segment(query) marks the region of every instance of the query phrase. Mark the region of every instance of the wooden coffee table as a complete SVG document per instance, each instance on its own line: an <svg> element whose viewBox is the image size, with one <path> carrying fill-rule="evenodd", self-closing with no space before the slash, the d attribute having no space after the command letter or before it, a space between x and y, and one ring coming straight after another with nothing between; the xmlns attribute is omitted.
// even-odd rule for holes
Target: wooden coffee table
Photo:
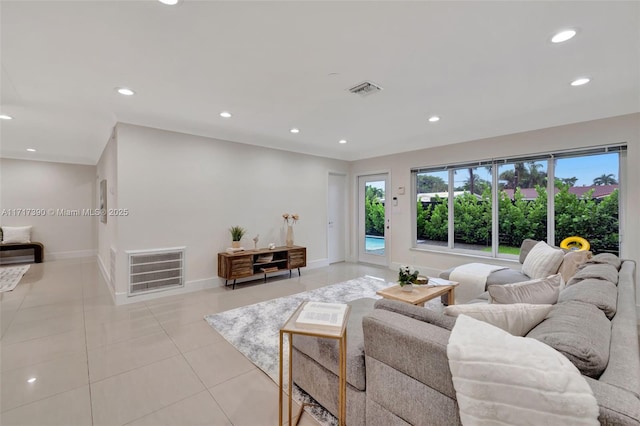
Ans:
<svg viewBox="0 0 640 426"><path fill-rule="evenodd" d="M448 294L448 303L452 306L455 302L455 287L460 283L449 281L451 283L447 285L428 286L430 285L414 285L411 292L404 291L398 284L391 287L377 291L376 294L381 296L386 299L396 300L416 305L424 305L424 303L442 295Z"/></svg>

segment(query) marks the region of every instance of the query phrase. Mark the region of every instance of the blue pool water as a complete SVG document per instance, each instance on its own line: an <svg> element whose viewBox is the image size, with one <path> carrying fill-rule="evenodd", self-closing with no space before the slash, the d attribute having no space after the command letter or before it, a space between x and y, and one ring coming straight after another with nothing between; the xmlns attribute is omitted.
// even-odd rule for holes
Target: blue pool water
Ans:
<svg viewBox="0 0 640 426"><path fill-rule="evenodd" d="M365 250L367 251L384 250L385 246L385 242L384 237L383 237L366 236L365 241Z"/></svg>

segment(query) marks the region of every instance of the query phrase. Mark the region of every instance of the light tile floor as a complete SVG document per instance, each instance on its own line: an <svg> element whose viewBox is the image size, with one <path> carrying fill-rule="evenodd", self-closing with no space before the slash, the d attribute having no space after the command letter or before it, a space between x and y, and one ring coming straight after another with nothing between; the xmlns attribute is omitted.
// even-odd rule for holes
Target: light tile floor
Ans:
<svg viewBox="0 0 640 426"><path fill-rule="evenodd" d="M368 274L393 280L396 272L387 269L366 265L342 263L319 269L303 269L301 277L273 277L265 285L260 281L239 286L234 290L223 287L116 307L94 259L35 263L14 291L0 294L0 424L4 426L23 425L97 425L105 426L134 425L225 425L248 426L275 425L278 421L278 386L202 320L205 315L329 285ZM305 413L299 424L304 426L315 425L315 421Z"/></svg>

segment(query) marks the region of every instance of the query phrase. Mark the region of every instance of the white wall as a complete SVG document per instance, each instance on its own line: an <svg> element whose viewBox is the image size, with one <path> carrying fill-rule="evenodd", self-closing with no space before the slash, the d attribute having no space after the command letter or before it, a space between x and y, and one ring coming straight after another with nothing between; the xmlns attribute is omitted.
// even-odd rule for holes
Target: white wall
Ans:
<svg viewBox="0 0 640 426"><path fill-rule="evenodd" d="M188 284L204 283L219 285L217 277L217 253L230 246L231 240L228 228L236 224L249 231L242 242L245 247L253 247L252 237L260 233L259 246L264 247L271 242L284 246L283 212L298 213L301 219L294 228L296 245L307 246L308 265L322 264L327 262L327 199L328 175L330 171L348 172L347 162L148 128L125 124L117 124L117 153L118 207L129 209L130 216L118 218L118 281L116 291L119 295L126 293L126 251L187 246L186 276Z"/></svg>
<svg viewBox="0 0 640 426"><path fill-rule="evenodd" d="M107 209L117 209L117 134L115 128L97 164L96 196L99 200L100 186L100 182L105 178L107 182ZM106 224L97 219L98 237L98 263L109 285L111 285L110 269L111 257L111 248L117 249L117 228L118 216L108 216ZM115 293L115 288L111 290Z"/></svg>
<svg viewBox="0 0 640 426"><path fill-rule="evenodd" d="M0 162L0 182L1 186L0 207L4 209L60 209L79 210L96 208L96 167L92 166L49 162L8 159L2 158ZM64 216L49 212L44 216L13 216L3 215L0 220L3 226L19 226L32 225L32 241L43 242L45 249L45 260L53 260L61 258L90 256L95 255L97 240L96 218L89 216Z"/></svg>
<svg viewBox="0 0 640 426"><path fill-rule="evenodd" d="M621 256L639 261L640 257L640 223L637 219L640 215L640 169L640 113L622 116L486 139L357 161L351 163L352 187L354 191L356 176L380 170L390 170L392 193L386 197L398 196L398 206L391 209L391 261L395 264L411 264L431 270L441 270L469 262L471 258L457 254L412 250L411 213L411 204L416 198L411 192L410 169L415 167L452 164L460 162L529 154L626 142L628 146L627 174L623 179L621 198L623 204L622 217L625 232L621 244ZM352 200L351 221L355 223L356 204ZM399 186L405 186L407 190L404 196L396 193ZM352 237L356 239L355 224L352 228Z"/></svg>

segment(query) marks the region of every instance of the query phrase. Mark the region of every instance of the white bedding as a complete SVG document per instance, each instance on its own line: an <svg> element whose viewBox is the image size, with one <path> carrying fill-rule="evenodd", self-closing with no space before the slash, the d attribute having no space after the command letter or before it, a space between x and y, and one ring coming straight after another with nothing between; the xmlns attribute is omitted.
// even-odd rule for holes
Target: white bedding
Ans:
<svg viewBox="0 0 640 426"><path fill-rule="evenodd" d="M546 344L531 338L513 336L507 332L489 324L460 314L451 333L447 348L447 353L462 424L467 426L522 425L554 425L573 426L598 425L599 407L590 387L578 370L566 357Z"/></svg>
<svg viewBox="0 0 640 426"><path fill-rule="evenodd" d="M459 282L459 286L455 290L455 303L458 304L466 303L475 298L485 291L486 282L488 277L492 272L508 268L499 266L481 263L470 263L456 267L450 274L449 280Z"/></svg>

